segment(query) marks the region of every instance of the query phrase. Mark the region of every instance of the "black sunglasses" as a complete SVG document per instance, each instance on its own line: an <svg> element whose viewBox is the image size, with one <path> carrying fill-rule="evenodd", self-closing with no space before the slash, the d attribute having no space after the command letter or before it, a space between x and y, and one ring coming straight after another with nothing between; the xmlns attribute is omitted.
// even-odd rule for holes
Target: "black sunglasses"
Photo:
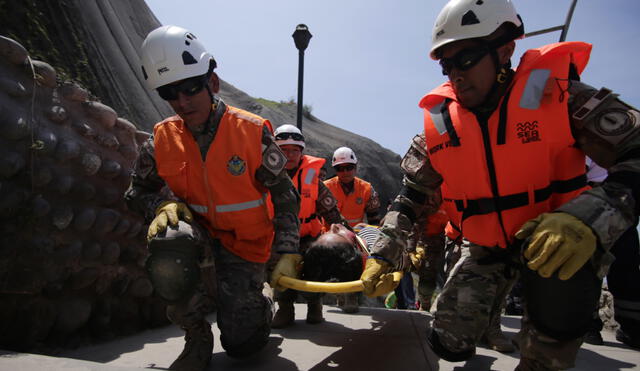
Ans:
<svg viewBox="0 0 640 371"><path fill-rule="evenodd" d="M303 141L303 143L305 139L302 134L285 132L286 133L280 133L275 136L276 141L277 140L283 140L292 139L296 141Z"/></svg>
<svg viewBox="0 0 640 371"><path fill-rule="evenodd" d="M208 80L207 80L206 76L197 76L184 80L183 82L176 84L164 85L156 89L162 99L167 100L174 100L178 99L178 93L182 93L187 96L193 96L201 91L206 85Z"/></svg>
<svg viewBox="0 0 640 371"><path fill-rule="evenodd" d="M355 169L356 165L354 164L347 164L343 165L338 165L334 166L335 171L338 172L347 171L351 171Z"/></svg>
<svg viewBox="0 0 640 371"><path fill-rule="evenodd" d="M454 67L461 71L465 71L470 69L476 65L480 60L490 52L490 48L486 46L463 49L450 58L441 58L439 63L442 68L442 75L449 75L451 71Z"/></svg>

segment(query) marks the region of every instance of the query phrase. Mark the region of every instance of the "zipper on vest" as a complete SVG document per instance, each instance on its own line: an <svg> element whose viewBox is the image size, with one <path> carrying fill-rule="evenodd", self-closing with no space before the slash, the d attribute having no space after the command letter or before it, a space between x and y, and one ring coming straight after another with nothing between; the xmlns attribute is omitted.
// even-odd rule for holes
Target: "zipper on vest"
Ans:
<svg viewBox="0 0 640 371"><path fill-rule="evenodd" d="M495 165L491 148L491 141L488 128L488 119L479 119L478 122L480 126L482 134L483 144L485 152L487 166L491 185L492 195L495 202L499 194ZM503 235L505 239L505 243L509 242L503 220L501 212L496 206L496 211L501 229Z"/></svg>
<svg viewBox="0 0 640 371"><path fill-rule="evenodd" d="M205 163L203 162L201 167L203 172L204 179L205 185L205 191L207 199L208 215L211 222L212 224L213 222L214 205L213 203L210 191L210 189L207 169ZM210 226L213 227L213 224Z"/></svg>

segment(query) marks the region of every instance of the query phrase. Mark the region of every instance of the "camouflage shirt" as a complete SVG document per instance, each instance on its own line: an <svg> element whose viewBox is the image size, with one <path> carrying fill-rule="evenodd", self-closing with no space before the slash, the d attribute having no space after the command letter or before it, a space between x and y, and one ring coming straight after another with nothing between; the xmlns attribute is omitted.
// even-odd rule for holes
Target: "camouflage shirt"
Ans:
<svg viewBox="0 0 640 371"><path fill-rule="evenodd" d="M613 244L623 232L633 225L640 208L640 113L634 108L617 99L615 94L599 104L585 117L579 121L572 117L598 91L592 87L577 81L572 81L568 90L569 95L568 104L571 128L577 146L600 165L608 169L610 177L601 185L583 193L560 207L557 211L563 211L576 217L591 227L598 238L600 248L595 254L604 257ZM392 262L398 261L414 222L422 215L436 212L440 202L433 202L437 195L437 191L443 180L441 175L435 171L426 152L425 136L421 134L414 137L411 146L401 162L401 166L404 173L403 186L400 193L395 200L391 211L386 214L382 222L381 231L390 236L386 243L376 243L372 252Z"/></svg>
<svg viewBox="0 0 640 371"><path fill-rule="evenodd" d="M275 231L274 248L279 252L297 252L299 243L298 238L299 223L297 217L299 209L299 196L284 168L286 157L279 149L269 128L265 125L263 131L262 142L263 164L256 172L255 176L258 183L269 189L275 212L274 221ZM131 185L125 193L125 199L130 209L141 214L149 223L155 216L155 211L162 202L169 200L179 200L171 191L165 182L158 174L154 153L154 141L152 135L141 147L133 171ZM199 146L202 158L205 159L209 148L215 137L220 121L227 109L225 103L216 96L209 119L198 132L192 131L192 135ZM273 161L275 155L280 161Z"/></svg>

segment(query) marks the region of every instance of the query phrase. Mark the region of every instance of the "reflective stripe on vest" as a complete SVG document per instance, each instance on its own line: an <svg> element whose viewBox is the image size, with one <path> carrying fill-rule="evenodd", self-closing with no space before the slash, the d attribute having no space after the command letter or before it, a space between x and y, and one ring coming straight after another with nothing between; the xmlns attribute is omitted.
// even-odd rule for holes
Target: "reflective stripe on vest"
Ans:
<svg viewBox="0 0 640 371"><path fill-rule="evenodd" d="M310 168L307 173L304 180L305 184L311 184L313 180L316 173L316 170L312 168Z"/></svg>
<svg viewBox="0 0 640 371"><path fill-rule="evenodd" d="M215 208L216 212L222 213L226 212L230 212L239 211L245 210L258 207L264 204L264 198L259 199L235 204L217 205Z"/></svg>
<svg viewBox="0 0 640 371"><path fill-rule="evenodd" d="M519 103L520 107L527 109L534 110L539 108L546 84L551 72L549 69L533 69L530 73Z"/></svg>
<svg viewBox="0 0 640 371"><path fill-rule="evenodd" d="M189 207L195 211L195 212L206 215L208 212L208 207L203 205L191 204L189 204Z"/></svg>

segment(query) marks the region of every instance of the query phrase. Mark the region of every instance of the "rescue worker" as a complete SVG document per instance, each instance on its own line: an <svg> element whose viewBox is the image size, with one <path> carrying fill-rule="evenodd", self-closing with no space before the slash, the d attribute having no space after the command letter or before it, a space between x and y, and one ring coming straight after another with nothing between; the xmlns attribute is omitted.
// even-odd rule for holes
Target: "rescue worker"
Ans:
<svg viewBox="0 0 640 371"><path fill-rule="evenodd" d="M169 25L155 29L148 34L141 47L142 73L149 88L154 89L174 110L177 114L156 124L151 138L142 145L135 165L131 184L125 195L129 208L145 216L150 223L148 234L150 256L147 262L147 268L156 293L168 302L167 317L186 332L184 350L169 368L175 370L203 370L211 359L213 344L211 325L205 320L206 286L214 283L200 279L198 265L208 258L215 261L215 299L217 307L217 323L221 333L221 343L228 356L242 358L255 354L268 342L274 307L271 290L265 282L265 262L269 259L271 246L282 256L273 274L296 276L295 269L301 259L298 253L298 224L299 197L285 170L286 158L276 144L268 120L226 104L217 96L221 82L215 72L216 61L194 34L183 28ZM271 195L275 212L273 219L269 214L265 200L267 193Z"/></svg>
<svg viewBox="0 0 640 371"><path fill-rule="evenodd" d="M364 222L366 217L366 222L371 225L377 225L380 219L379 212L380 206L380 202L378 194L370 183L356 176L358 160L353 150L347 147L340 147L334 151L332 158L332 166L336 172L337 176L327 180L324 183L331 191L338 201L338 208L351 227ZM360 293L352 293L350 294L341 294L337 295L338 304L341 309L347 313L353 313L358 312L359 308L358 299Z"/></svg>
<svg viewBox="0 0 640 371"><path fill-rule="evenodd" d="M588 61L591 45L583 42L556 43L525 52L515 72L509 67L516 40L525 33L522 21L510 0L453 0L446 4L435 21L430 56L438 62L449 81L436 88L419 102L424 112L425 141L416 136L401 163L405 175L402 189L382 221L381 232L361 277L367 294L375 293L379 278L399 259L407 233L418 216L436 211L422 207L440 186L448 217L461 229L464 247L469 249L470 256L457 265L438 300L436 313L427 335L431 350L440 357L453 362L464 361L474 355L476 343L487 326L492 306L521 273L526 306L519 335L520 361L517 370L558 370L572 367L600 293L601 281L611 260L609 250L618 237L633 224L640 210L640 112L619 100L609 89L595 89L578 80ZM609 170L609 177L600 187L588 188L585 175L585 154Z"/></svg>
<svg viewBox="0 0 640 371"><path fill-rule="evenodd" d="M338 208L341 214L344 216L351 227L364 222L366 217L366 222L371 225L377 225L380 219L379 212L380 206L380 202L378 194L370 183L360 178L356 177L358 160L353 150L347 147L340 147L334 151L331 165L336 172L337 176L327 180L324 183L331 191L338 201Z"/></svg>
<svg viewBox="0 0 640 371"><path fill-rule="evenodd" d="M276 143L288 159L284 167L301 197L300 210L298 215L300 226L300 253L304 254L305 249L323 232L323 222L346 224L337 208L337 202L331 192L318 177L325 162L325 159L304 154L305 144L305 139L300 130L294 125L286 124L277 128L274 132ZM294 324L294 304L298 291L290 289L282 291L276 289L276 296L278 308L272 323L272 328L281 328ZM306 299L308 308L306 322L312 324L321 323L324 319L322 313L322 295L317 293L303 293L302 296Z"/></svg>

